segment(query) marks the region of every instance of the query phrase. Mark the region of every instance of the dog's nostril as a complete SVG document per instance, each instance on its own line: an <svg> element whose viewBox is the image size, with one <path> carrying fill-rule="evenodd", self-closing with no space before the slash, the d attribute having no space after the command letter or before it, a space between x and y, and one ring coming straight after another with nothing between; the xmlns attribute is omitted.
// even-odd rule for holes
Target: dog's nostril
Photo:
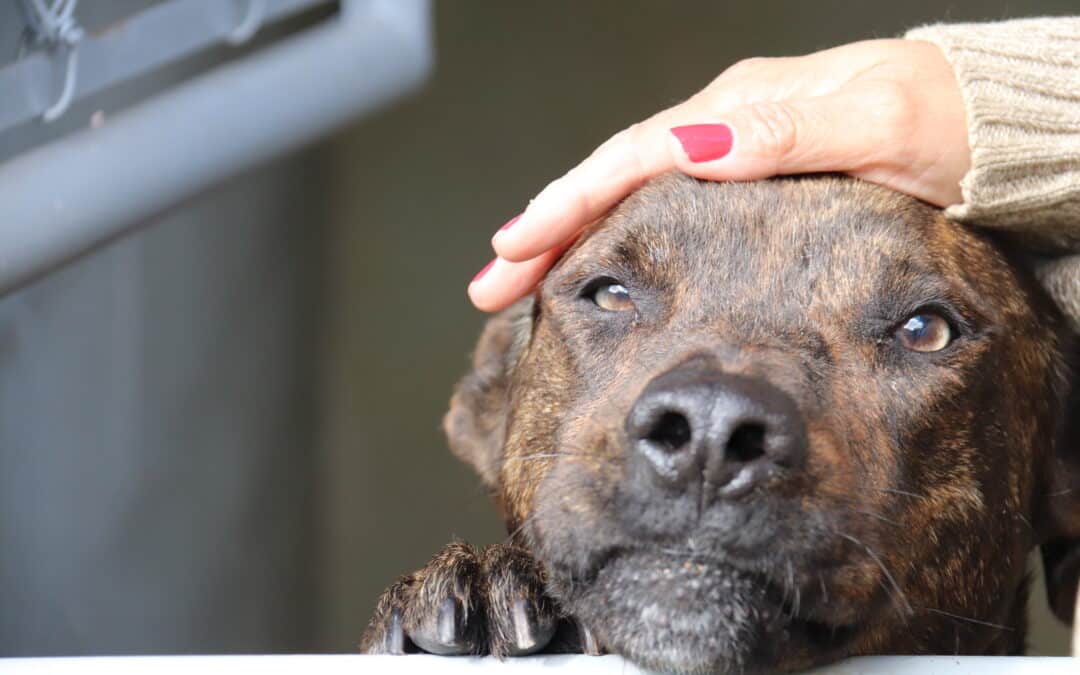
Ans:
<svg viewBox="0 0 1080 675"><path fill-rule="evenodd" d="M681 413L669 411L662 414L651 427L645 439L669 451L678 451L691 440L691 426L686 417Z"/></svg>
<svg viewBox="0 0 1080 675"><path fill-rule="evenodd" d="M756 423L745 423L739 425L731 434L726 444L724 457L726 461L742 463L752 462L765 454L765 429L763 425Z"/></svg>

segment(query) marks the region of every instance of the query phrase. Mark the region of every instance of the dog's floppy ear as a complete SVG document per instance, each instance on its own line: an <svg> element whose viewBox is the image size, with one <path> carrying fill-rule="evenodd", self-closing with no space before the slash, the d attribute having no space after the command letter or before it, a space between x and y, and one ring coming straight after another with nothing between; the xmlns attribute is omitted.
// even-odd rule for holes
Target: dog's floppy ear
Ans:
<svg viewBox="0 0 1080 675"><path fill-rule="evenodd" d="M1063 422L1056 441L1039 506L1040 515L1039 519L1043 543L1041 548L1049 605L1057 617L1067 623L1073 623L1078 598L1078 583L1080 579L1080 358L1073 358L1070 370L1070 392L1066 399L1063 411ZM1075 355L1080 357L1080 350L1073 348Z"/></svg>
<svg viewBox="0 0 1080 675"><path fill-rule="evenodd" d="M458 384L443 422L443 427L454 454L474 467L489 487L497 487L509 406L509 393L512 372L528 344L532 328L533 298L529 297L508 308L488 321L473 354L473 369Z"/></svg>

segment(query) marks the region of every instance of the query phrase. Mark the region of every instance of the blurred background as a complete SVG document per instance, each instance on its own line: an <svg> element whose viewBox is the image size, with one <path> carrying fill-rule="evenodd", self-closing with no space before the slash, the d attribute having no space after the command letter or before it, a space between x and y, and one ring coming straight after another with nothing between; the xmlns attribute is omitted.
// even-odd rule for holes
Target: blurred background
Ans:
<svg viewBox="0 0 1080 675"><path fill-rule="evenodd" d="M902 3L693 1L640 3L606 0L517 3L473 0L430 5L434 70L411 96L354 119L311 144L224 180L141 222L137 230L0 298L0 655L352 651L380 590L399 574L415 569L455 535L483 545L504 535L478 479L448 453L438 424L484 318L467 303L464 285L490 257L489 236L543 187L617 130L693 93L740 57L799 54L862 38L895 36L920 23L1076 13L1076 0L907 0ZM0 132L0 169L60 139L212 70L335 19L335 7L321 7L264 28L241 48L218 47L75 102L56 123L29 121ZM0 0L0 66L16 61L25 24L18 0ZM75 15L85 26L104 25L158 3L99 0L82 3ZM1066 654L1066 631L1046 618L1041 587L1033 594L1036 612L1033 652ZM347 65L361 75L394 65L386 57ZM101 159L103 173L126 157Z"/></svg>

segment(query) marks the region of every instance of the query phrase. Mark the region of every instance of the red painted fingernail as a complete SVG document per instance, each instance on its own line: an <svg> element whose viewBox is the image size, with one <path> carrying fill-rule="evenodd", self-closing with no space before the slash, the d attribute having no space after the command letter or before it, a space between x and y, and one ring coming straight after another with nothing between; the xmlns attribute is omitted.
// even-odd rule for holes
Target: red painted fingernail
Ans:
<svg viewBox="0 0 1080 675"><path fill-rule="evenodd" d="M669 130L677 138L690 160L696 163L716 160L725 156L730 152L733 142L733 136L731 128L725 124L701 124L676 127Z"/></svg>
<svg viewBox="0 0 1080 675"><path fill-rule="evenodd" d="M509 229L521 218L522 214L519 214L511 219L502 226L500 227L498 231L501 232L505 231Z"/></svg>
<svg viewBox="0 0 1080 675"><path fill-rule="evenodd" d="M478 281L483 278L486 274L492 267L496 261L496 259L493 259L483 267L474 277L470 283L474 283Z"/></svg>

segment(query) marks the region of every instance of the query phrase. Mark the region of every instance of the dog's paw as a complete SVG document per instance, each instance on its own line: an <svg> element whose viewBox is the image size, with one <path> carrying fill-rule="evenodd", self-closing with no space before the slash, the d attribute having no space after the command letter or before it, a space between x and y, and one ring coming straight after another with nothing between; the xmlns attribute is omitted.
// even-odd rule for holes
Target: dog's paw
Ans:
<svg viewBox="0 0 1080 675"><path fill-rule="evenodd" d="M400 654L419 651L442 655L489 654L500 657L530 654L544 648L554 636L559 620L555 604L545 595L542 572L528 552L514 545L492 545L480 551L462 542L454 542L445 547L424 568L413 574L402 577L385 591L378 601L374 615L363 635L360 646L363 653Z"/></svg>

